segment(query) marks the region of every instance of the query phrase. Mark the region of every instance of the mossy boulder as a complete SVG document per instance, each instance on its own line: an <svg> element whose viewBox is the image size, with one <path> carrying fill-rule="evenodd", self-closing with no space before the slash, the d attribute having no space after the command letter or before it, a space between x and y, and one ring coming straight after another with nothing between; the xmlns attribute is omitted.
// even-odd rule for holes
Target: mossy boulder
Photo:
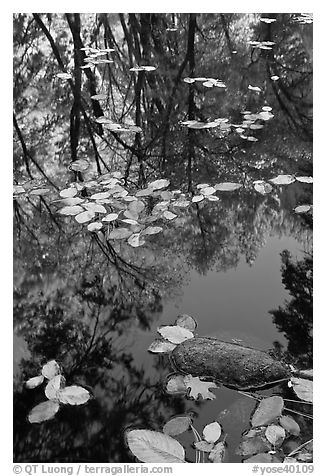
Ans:
<svg viewBox="0 0 326 476"><path fill-rule="evenodd" d="M222 341L215 338L207 337L196 337L187 340L177 346L171 353L171 360L177 370L195 376L207 376L231 388L235 388L241 390L247 390L266 386L280 380L285 380L290 378L291 374L286 365L272 357L266 352L237 344Z"/></svg>

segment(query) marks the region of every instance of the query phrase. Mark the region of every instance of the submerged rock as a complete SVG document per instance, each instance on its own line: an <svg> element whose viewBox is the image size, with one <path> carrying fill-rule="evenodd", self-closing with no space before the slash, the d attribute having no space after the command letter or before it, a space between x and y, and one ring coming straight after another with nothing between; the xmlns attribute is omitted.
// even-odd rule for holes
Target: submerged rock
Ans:
<svg viewBox="0 0 326 476"><path fill-rule="evenodd" d="M221 341L215 338L207 337L196 337L187 340L177 346L171 353L171 359L177 370L196 376L207 376L229 387L244 390L261 387L277 381L290 378L291 374L287 367L281 362L273 358L266 352L237 344Z"/></svg>

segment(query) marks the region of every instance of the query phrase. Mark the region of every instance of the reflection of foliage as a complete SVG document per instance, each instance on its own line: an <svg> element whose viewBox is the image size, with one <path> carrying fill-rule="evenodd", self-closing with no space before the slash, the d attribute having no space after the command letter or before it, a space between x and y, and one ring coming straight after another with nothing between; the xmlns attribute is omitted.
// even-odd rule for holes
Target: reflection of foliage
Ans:
<svg viewBox="0 0 326 476"><path fill-rule="evenodd" d="M284 306L270 312L273 316L273 321L281 332L284 332L288 340L288 344L285 356L289 359L294 357L295 361L298 365L311 367L312 363L312 333L313 295L312 256L306 256L303 260L296 262L293 261L289 252L286 250L282 252L282 281L285 287L289 292L293 299ZM276 344L276 349L280 346Z"/></svg>

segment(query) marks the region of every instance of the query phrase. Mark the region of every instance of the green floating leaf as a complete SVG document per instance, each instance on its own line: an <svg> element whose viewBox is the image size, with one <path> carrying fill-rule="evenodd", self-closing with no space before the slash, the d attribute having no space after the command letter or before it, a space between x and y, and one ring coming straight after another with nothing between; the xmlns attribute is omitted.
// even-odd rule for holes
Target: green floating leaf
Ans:
<svg viewBox="0 0 326 476"><path fill-rule="evenodd" d="M27 380L25 384L26 388L31 389L35 388L42 384L44 380L44 376L42 375L38 375L40 376L33 377L28 380Z"/></svg>
<svg viewBox="0 0 326 476"><path fill-rule="evenodd" d="M212 422L204 427L203 432L203 436L205 440L209 443L216 443L219 438L220 438L222 430L220 424L217 422Z"/></svg>
<svg viewBox="0 0 326 476"><path fill-rule="evenodd" d="M48 362L42 367L42 375L46 378L50 380L61 373L59 364L54 360L52 360Z"/></svg>
<svg viewBox="0 0 326 476"><path fill-rule="evenodd" d="M179 442L168 435L159 432L148 430L131 430L126 433L126 440L129 448L133 454L137 457L139 461L147 463L185 463L185 453L184 449Z"/></svg>
<svg viewBox="0 0 326 476"><path fill-rule="evenodd" d="M199 377L193 377L192 375L188 375L184 377L184 382L186 387L190 389L189 396L197 400L200 396L204 399L212 400L216 398L214 394L208 390L211 388L218 388L214 382L206 382L202 381Z"/></svg>
<svg viewBox="0 0 326 476"><path fill-rule="evenodd" d="M51 379L48 383L45 389L45 393L46 397L50 400L58 399L58 395L59 391L65 387L65 378L61 375L57 375Z"/></svg>
<svg viewBox="0 0 326 476"><path fill-rule="evenodd" d="M79 386L73 385L74 386L70 386L66 387L58 393L58 397L60 402L64 404L75 405L81 405L87 402L90 398L90 393L84 388Z"/></svg>
<svg viewBox="0 0 326 476"><path fill-rule="evenodd" d="M175 325L180 326L187 329L192 332L196 329L197 325L197 324L196 320L192 317L186 314L182 314L178 316L175 322Z"/></svg>
<svg viewBox="0 0 326 476"><path fill-rule="evenodd" d="M216 191L233 191L238 189L242 187L242 184L230 182L226 182L224 183L220 183L215 185L214 187Z"/></svg>
<svg viewBox="0 0 326 476"><path fill-rule="evenodd" d="M61 191L60 191L59 195L64 198L70 198L75 196L76 194L77 196L77 192L76 188L72 187L68 187L70 188L64 189Z"/></svg>
<svg viewBox="0 0 326 476"><path fill-rule="evenodd" d="M31 410L31 411L28 416L28 419L30 423L39 423L52 419L58 411L59 409L59 403L55 401L51 400L40 403Z"/></svg>
<svg viewBox="0 0 326 476"><path fill-rule="evenodd" d="M163 428L163 433L164 433L171 436L175 436L179 435L183 433L189 429L191 424L192 424L192 419L188 416L179 416L173 418L166 423Z"/></svg>
<svg viewBox="0 0 326 476"><path fill-rule="evenodd" d="M187 387L185 383L184 378L186 376L179 374L173 374L169 376L168 376L165 383L165 390L170 394L185 394L187 391Z"/></svg>
<svg viewBox="0 0 326 476"><path fill-rule="evenodd" d="M92 220L95 216L95 212L90 210L87 210L75 216L76 221L81 224L85 223Z"/></svg>
<svg viewBox="0 0 326 476"><path fill-rule="evenodd" d="M108 234L107 238L110 239L114 240L115 239L124 239L129 238L130 235L132 235L132 231L126 228L117 228L113 230Z"/></svg>
<svg viewBox="0 0 326 476"><path fill-rule="evenodd" d="M265 431L265 435L268 441L273 445L277 447L281 446L285 438L285 431L283 427L278 425L269 425Z"/></svg>
<svg viewBox="0 0 326 476"><path fill-rule="evenodd" d="M173 326L162 326L157 329L158 333L163 336L162 337L175 344L178 344L187 340L194 337L192 332L185 328L177 325Z"/></svg>
<svg viewBox="0 0 326 476"><path fill-rule="evenodd" d="M271 182L276 185L287 185L292 183L295 181L295 177L293 175L289 175L283 174L285 175L279 175L276 177L269 180Z"/></svg>
<svg viewBox="0 0 326 476"><path fill-rule="evenodd" d="M113 192L109 191L107 192L101 192L91 195L91 197L90 198L95 200L100 199L104 199L110 197L112 193Z"/></svg>
<svg viewBox="0 0 326 476"><path fill-rule="evenodd" d="M197 442L195 442L194 445L197 450L205 452L210 453L214 447L214 444L212 443L208 443L207 441L203 440Z"/></svg>
<svg viewBox="0 0 326 476"><path fill-rule="evenodd" d="M141 235L141 233L133 233L128 239L128 244L133 247L139 247L145 244L145 240L144 239ZM137 222L136 223L137 225Z"/></svg>
<svg viewBox="0 0 326 476"><path fill-rule="evenodd" d="M102 229L103 225L101 222L94 222L90 224L87 227L90 232L95 232L101 229Z"/></svg>
<svg viewBox="0 0 326 476"><path fill-rule="evenodd" d="M293 389L297 396L302 400L309 402L313 402L313 383L311 380L293 377L292 376L291 380L293 387Z"/></svg>
<svg viewBox="0 0 326 476"><path fill-rule="evenodd" d="M282 416L279 421L280 425L289 433L295 436L298 436L300 433L300 428L298 424L292 417L288 416Z"/></svg>
<svg viewBox="0 0 326 476"><path fill-rule="evenodd" d="M223 461L225 457L226 451L226 446L224 441L217 443L213 448L209 455L208 454L208 459L213 463L223 463Z"/></svg>
<svg viewBox="0 0 326 476"><path fill-rule="evenodd" d="M282 397L278 396L271 396L273 397L264 398L259 404L255 412L254 413L251 421L252 427L256 427L264 425L267 425L277 419L282 413L284 406L284 402Z"/></svg>
<svg viewBox="0 0 326 476"><path fill-rule="evenodd" d="M148 351L154 353L170 353L176 346L176 344L174 344L166 340L162 339L157 339L149 346Z"/></svg>
<svg viewBox="0 0 326 476"><path fill-rule="evenodd" d="M106 215L107 211L106 209L103 205L96 203L84 203L83 206L86 210L95 213L105 213Z"/></svg>

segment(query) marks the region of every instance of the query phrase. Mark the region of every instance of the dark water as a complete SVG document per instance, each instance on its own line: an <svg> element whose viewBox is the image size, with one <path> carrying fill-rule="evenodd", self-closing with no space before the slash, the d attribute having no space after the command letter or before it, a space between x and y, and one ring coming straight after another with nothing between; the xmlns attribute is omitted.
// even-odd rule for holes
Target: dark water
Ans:
<svg viewBox="0 0 326 476"><path fill-rule="evenodd" d="M58 194L54 189L46 196L23 195L15 197L14 262L14 461L19 462L134 462L124 442L124 429L131 427L159 430L173 415L194 412L194 425L200 433L207 423L218 419L227 435L229 462L241 462L234 452L243 431L248 428L255 401L223 386L215 390L216 400L197 402L166 394L163 388L164 379L172 370L168 357L148 353L147 348L158 337L157 327L174 323L178 314L186 313L196 318L198 335L212 336L273 352L276 356L303 368L312 366L311 318L312 303L306 288L312 285L310 277L312 245L312 213L296 214L293 209L299 205L312 203L312 185L298 182L274 187L271 193L262 195L253 188L254 180L266 180L279 174L312 175L310 123L306 100L297 101L298 90L307 100L311 86L307 78L310 66L307 50L308 25L298 25L287 15L278 15L279 26L271 30L244 15L230 18L230 25L241 29L233 39L239 51L240 60L232 61L224 43L218 68L212 67L212 48L222 32L214 24L214 15L200 15L196 18L210 38L207 45L196 32L194 56L181 75L220 77L227 85L226 91L196 88L174 78L190 41L191 22L186 14L180 15L182 27L177 41L164 52L150 42L150 54L142 44L142 65L148 60L159 67L152 80L132 83L130 92L126 92L131 73L122 66L127 59L116 57L116 69L98 69L103 83L97 78L97 93L109 86L114 93L116 107L130 102L129 117L144 130L134 138L122 136L124 145L113 135L105 145L100 135L94 133L103 161L110 171L120 171L125 178L124 186L133 193L155 178L168 178L171 182L168 190L179 189L186 194L194 194L198 183L238 182L244 185L237 191L215 193L221 200L214 202L205 201L175 210L178 219L165 223L161 233L147 237L145 245L134 249L124 240L103 245L97 233L91 233L72 218L56 214ZM98 174L86 124L81 128L77 158L87 156L92 164L88 171L79 175L68 170L67 165L76 158L66 144L74 135L68 120L72 99L63 95L64 87L55 80L41 87L39 103L33 103L33 90L27 100L27 74L16 89L16 112L29 136L29 145L50 179L61 190L74 181L94 179ZM29 391L23 382L40 373L41 366L52 358L61 363L68 385L80 385L91 391L92 399L84 406L62 406L53 420L31 425L27 420L30 409L44 400L44 386ZM187 129L179 124L182 119L212 120L217 117L225 117L236 123L242 120L240 112L249 108L254 114L267 104L272 107L274 117L257 131L258 142L242 141L235 132ZM242 46L241 25L247 25L253 38L278 40L276 53L262 53L250 66L251 50ZM288 66L282 72L283 88L275 89L266 72L281 55ZM16 182L24 184L28 179L17 140L14 159ZM60 114L50 129L32 122L42 106L50 117L56 113ZM16 60L21 54L18 47L27 19L17 16L16 21ZM121 48L126 48L117 17L111 16L112 32ZM191 435L187 433L179 438L186 445L189 462L194 460ZM38 126L51 142L48 149L36 139ZM259 95L247 89L248 84L265 84ZM86 83L81 90L91 116L89 94ZM289 390L277 387L266 392L285 395ZM27 102L27 118L22 116L23 96ZM111 75L119 79L121 90L116 89ZM33 77L31 88L41 85L41 80ZM297 43L296 54L290 46L294 37ZM298 417L307 434L312 430ZM294 69L301 70L301 83L295 75ZM137 159L131 154L130 146L137 152ZM38 67L45 68L43 55ZM130 157L134 160L126 175ZM85 29L90 28L85 15ZM159 21L155 28L164 28ZM170 107L169 117L163 114Z"/></svg>

